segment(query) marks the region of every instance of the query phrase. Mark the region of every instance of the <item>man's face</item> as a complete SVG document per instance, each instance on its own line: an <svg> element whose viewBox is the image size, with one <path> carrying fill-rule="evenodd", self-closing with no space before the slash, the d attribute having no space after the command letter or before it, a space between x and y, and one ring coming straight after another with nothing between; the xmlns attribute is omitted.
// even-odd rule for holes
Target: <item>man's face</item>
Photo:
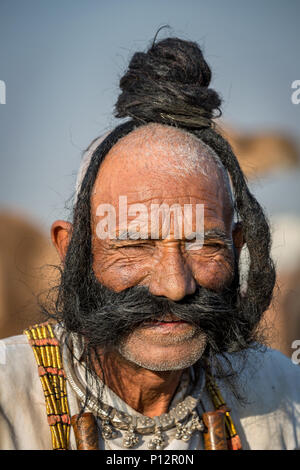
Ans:
<svg viewBox="0 0 300 470"><path fill-rule="evenodd" d="M96 278L100 283L116 292L120 292L131 287L140 286L146 287L152 295L178 302L193 294L199 286L219 292L231 284L234 274L234 260L232 240L232 205L225 173L206 148L191 136L173 128L157 125L149 125L138 129L121 140L111 150L102 164L95 183L91 200L93 267ZM136 327L130 334L120 339L119 352L127 359L146 368L157 370L181 369L194 363L200 358L206 345L205 331L200 330L190 323L183 321L173 315L164 314L160 319ZM172 216L168 238L163 237L163 218L156 220L156 238L152 237L150 215L154 204L179 205L183 214L185 205L192 207L191 229L196 233L196 204L204 206L204 244L191 248L193 241L185 239L186 233L176 234L176 218ZM124 232L124 221L120 220L120 202L126 195L128 208L135 204L142 204L148 216L142 210L140 221L141 239L121 239ZM97 226L101 218L97 215L102 204L113 205L116 216L116 237L99 237ZM127 227L139 214L127 214Z"/></svg>

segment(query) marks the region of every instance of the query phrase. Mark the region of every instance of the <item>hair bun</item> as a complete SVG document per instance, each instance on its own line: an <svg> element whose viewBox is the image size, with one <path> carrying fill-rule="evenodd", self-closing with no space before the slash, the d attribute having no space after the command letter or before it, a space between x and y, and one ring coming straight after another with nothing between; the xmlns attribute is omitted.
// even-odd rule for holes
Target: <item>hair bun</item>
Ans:
<svg viewBox="0 0 300 470"><path fill-rule="evenodd" d="M148 122L158 122L191 127L209 127L216 110L220 111L221 100L218 94L212 89L208 88L211 80L211 71L203 56L200 48L196 43L174 38L167 38L151 46L146 53L138 52L133 55L127 71L120 81L120 87L122 91L115 106L115 115L120 118L127 117Z"/></svg>

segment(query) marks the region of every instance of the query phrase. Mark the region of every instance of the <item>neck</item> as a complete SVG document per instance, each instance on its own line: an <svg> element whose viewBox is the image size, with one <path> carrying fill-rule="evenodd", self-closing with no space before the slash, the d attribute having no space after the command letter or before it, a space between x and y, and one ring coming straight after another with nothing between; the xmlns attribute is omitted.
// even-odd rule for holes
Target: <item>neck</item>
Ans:
<svg viewBox="0 0 300 470"><path fill-rule="evenodd" d="M94 354L92 360L95 371L100 378L104 381L107 386L132 408L144 415L150 417L158 416L168 412L170 403L179 384L183 370L167 371L150 371L128 361L122 357L119 353L115 352L105 355L98 351L99 357L101 360L101 368L98 360Z"/></svg>

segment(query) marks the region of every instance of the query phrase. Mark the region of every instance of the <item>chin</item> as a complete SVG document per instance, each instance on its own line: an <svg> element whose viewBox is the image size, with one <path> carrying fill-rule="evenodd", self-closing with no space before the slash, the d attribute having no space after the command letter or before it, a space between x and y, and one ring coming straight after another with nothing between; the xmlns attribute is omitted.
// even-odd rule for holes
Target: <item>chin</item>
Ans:
<svg viewBox="0 0 300 470"><path fill-rule="evenodd" d="M156 345L148 345L132 344L132 341L125 341L119 346L118 351L121 356L129 362L148 370L155 371L165 371L182 370L191 366L197 362L202 356L207 344L205 335L202 333L201 335L191 341L181 344L173 345L169 347L160 347Z"/></svg>

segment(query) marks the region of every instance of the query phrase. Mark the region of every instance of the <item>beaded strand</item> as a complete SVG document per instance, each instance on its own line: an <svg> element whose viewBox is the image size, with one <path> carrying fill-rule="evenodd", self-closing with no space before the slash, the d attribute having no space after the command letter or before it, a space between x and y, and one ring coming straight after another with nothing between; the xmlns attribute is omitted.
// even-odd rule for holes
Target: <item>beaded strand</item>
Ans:
<svg viewBox="0 0 300 470"><path fill-rule="evenodd" d="M42 324L31 327L24 331L33 350L38 366L38 371L45 397L46 409L47 417L51 432L52 446L54 450L64 450L68 449L70 426L70 415L68 405L66 389L66 377L62 365L58 340L55 337L50 323L42 323Z"/></svg>

